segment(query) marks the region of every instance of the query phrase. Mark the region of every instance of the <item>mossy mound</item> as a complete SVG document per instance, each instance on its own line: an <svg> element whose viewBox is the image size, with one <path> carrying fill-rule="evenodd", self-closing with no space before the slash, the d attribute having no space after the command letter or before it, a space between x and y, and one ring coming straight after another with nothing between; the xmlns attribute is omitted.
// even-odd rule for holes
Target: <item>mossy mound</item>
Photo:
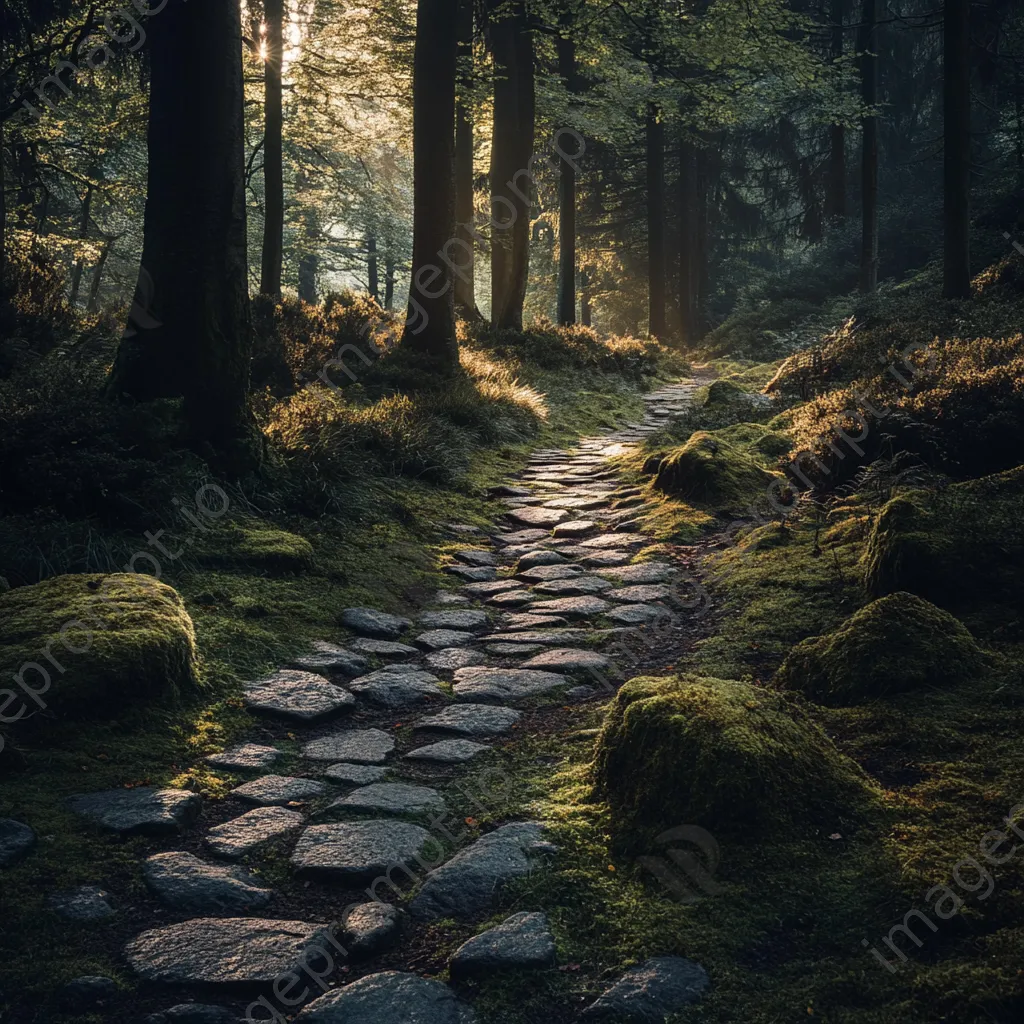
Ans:
<svg viewBox="0 0 1024 1024"><path fill-rule="evenodd" d="M0 669L6 679L24 680L25 686L37 691L48 712L59 715L105 716L154 698L177 697L181 691L199 686L194 625L177 591L145 574L85 574L59 576L0 595ZM9 707L6 714L14 716L21 704ZM37 710L36 703L27 698L31 710Z"/></svg>
<svg viewBox="0 0 1024 1024"><path fill-rule="evenodd" d="M763 495L774 477L738 447L709 432L697 432L684 445L671 451L658 462L654 486L669 495L717 509L735 508L756 500Z"/></svg>
<svg viewBox="0 0 1024 1024"><path fill-rule="evenodd" d="M759 456L771 462L775 462L792 451L792 441L786 436L762 424L744 422L732 425L715 432L716 435L734 445L745 449L756 458Z"/></svg>
<svg viewBox="0 0 1024 1024"><path fill-rule="evenodd" d="M314 551L308 540L291 532L264 526L233 525L206 538L198 554L204 564L212 566L244 566L248 568L276 572L298 572L311 567L314 560Z"/></svg>
<svg viewBox="0 0 1024 1024"><path fill-rule="evenodd" d="M831 825L866 802L870 791L861 770L838 751L822 730L785 695L736 681L707 678L640 678L630 681L617 692L598 739L593 769L598 795L608 800L623 828L643 831L681 824L698 824L717 836L728 834L756 835L762 831L802 825Z"/></svg>
<svg viewBox="0 0 1024 1024"><path fill-rule="evenodd" d="M965 626L951 614L910 593L899 592L869 603L829 635L809 638L792 649L774 679L783 687L800 690L822 703L844 705L928 686L946 686L968 681L984 669L984 655Z"/></svg>

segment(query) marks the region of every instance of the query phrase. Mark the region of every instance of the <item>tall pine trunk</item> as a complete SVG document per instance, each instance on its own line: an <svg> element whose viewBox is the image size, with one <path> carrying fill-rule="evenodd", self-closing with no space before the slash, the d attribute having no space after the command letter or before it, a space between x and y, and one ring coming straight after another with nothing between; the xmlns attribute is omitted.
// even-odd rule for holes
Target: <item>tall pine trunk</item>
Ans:
<svg viewBox="0 0 1024 1024"><path fill-rule="evenodd" d="M280 299L282 278L284 201L283 178L283 113L282 78L284 0L264 0L266 32L264 138L263 154L264 164L265 214L260 291L276 299Z"/></svg>
<svg viewBox="0 0 1024 1024"><path fill-rule="evenodd" d="M367 237L366 245L367 251L368 291L372 298L376 301L380 302L378 260L376 239L372 234Z"/></svg>
<svg viewBox="0 0 1024 1024"><path fill-rule="evenodd" d="M473 0L460 0L458 18L458 52L459 71L455 137L455 202L456 238L460 241L452 260L458 268L454 280L456 310L466 319L479 317L475 300L473 223L475 215L474 186L474 138L472 105L473 19Z"/></svg>
<svg viewBox="0 0 1024 1024"><path fill-rule="evenodd" d="M696 203L694 256L691 269L694 299L694 331L697 338L701 337L706 331L708 323L708 297L710 277L709 256L709 203L710 181L710 152L707 143L696 150L696 180L695 197Z"/></svg>
<svg viewBox="0 0 1024 1024"><path fill-rule="evenodd" d="M451 271L441 254L455 232L454 135L457 52L455 27L459 0L418 0L414 68L413 152L414 156L414 240L408 316L402 343L412 350L430 358L433 367L443 373L455 374L459 365Z"/></svg>
<svg viewBox="0 0 1024 1024"><path fill-rule="evenodd" d="M649 104L646 123L646 161L648 201L647 208L649 318L649 336L664 339L666 332L665 309L666 297L664 152L664 125L660 118L660 112L654 104Z"/></svg>
<svg viewBox="0 0 1024 1024"><path fill-rule="evenodd" d="M557 322L563 325L572 325L576 323L576 252L577 238L576 215L577 193L575 164L562 156L560 165L559 190L559 261L557 291ZM576 42L570 35L572 20L572 14L564 11L560 18L561 32L556 38L558 71L568 92L573 93L576 87Z"/></svg>
<svg viewBox="0 0 1024 1024"><path fill-rule="evenodd" d="M681 339L685 346L696 341L693 274L693 250L695 242L694 213L695 163L694 147L687 136L686 129L681 127L679 145L679 167L678 190L679 215L678 228L678 301L680 316Z"/></svg>
<svg viewBox="0 0 1024 1024"><path fill-rule="evenodd" d="M395 266L393 258L389 251L385 257L385 279L384 308L389 311L393 308L394 291L395 281Z"/></svg>
<svg viewBox="0 0 1024 1024"><path fill-rule="evenodd" d="M968 298L971 293L970 269L969 202L971 140L970 117L971 96L970 75L970 0L945 0L943 32L944 56L943 90L944 110L944 234L943 293L946 298Z"/></svg>
<svg viewBox="0 0 1024 1024"><path fill-rule="evenodd" d="M170 4L148 28L151 63L148 182L141 270L130 325L121 341L109 382L109 392L143 401L159 397L183 396L186 423L192 442L202 445L228 471L245 471L259 458L260 440L247 400L252 343L247 273L240 9L236 0Z"/></svg>
<svg viewBox="0 0 1024 1024"><path fill-rule="evenodd" d="M872 114L862 119L861 201L862 207L862 229L860 263L859 288L863 294L873 291L877 285L878 265L878 117ZM866 106L873 107L877 104L878 94L877 19L877 0L864 0L858 48L861 53L862 100Z"/></svg>
<svg viewBox="0 0 1024 1024"><path fill-rule="evenodd" d="M79 240L87 240L93 193L93 186L91 182L87 187L85 197L83 198L79 229ZM84 257L79 257L76 261L72 275L69 302L72 307L77 305L84 269ZM99 173L94 169L90 169L90 176Z"/></svg>
<svg viewBox="0 0 1024 1024"><path fill-rule="evenodd" d="M845 127L840 124L833 124L829 132L829 150L825 208L826 219L833 222L846 217L846 188ZM844 30L845 0L831 0L831 11L832 32L831 41L831 55L834 62L840 61L844 51Z"/></svg>

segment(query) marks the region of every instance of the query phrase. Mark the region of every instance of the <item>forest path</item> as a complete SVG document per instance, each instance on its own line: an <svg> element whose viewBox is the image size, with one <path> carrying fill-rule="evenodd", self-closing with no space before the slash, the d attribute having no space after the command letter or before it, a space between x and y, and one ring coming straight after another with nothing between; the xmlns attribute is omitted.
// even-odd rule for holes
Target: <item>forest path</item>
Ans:
<svg viewBox="0 0 1024 1024"><path fill-rule="evenodd" d="M174 836L142 866L157 909L137 919L124 955L144 984L137 1010L169 1005L167 985L180 998L198 1001L144 1017L148 1024L276 1020L306 1022L468 1024L479 1019L458 987L506 968L552 970L559 955L541 906L522 912L453 949L442 940L448 922L481 922L493 916L502 886L559 859L542 825L506 812L519 785L494 756L566 725L566 705L606 700L629 675L668 670L694 635L694 581L679 558L637 528L645 500L639 487L625 485L611 460L630 451L690 404L703 379L672 383L645 396L645 417L625 428L582 440L570 450L537 450L516 478L493 490L509 506L500 531L451 524L452 535L467 542L445 569L463 581L457 591L442 590L414 622L373 609L346 609L340 621L357 635L346 647L324 642L289 666L246 686L244 704L262 720L251 742L206 759L214 768L250 778L224 801L203 803L185 791L124 790L92 795L96 805L79 809L109 829L157 828ZM584 1012L586 1020L644 1006L644 1019L655 1021L699 997L709 981L699 964L668 956L632 969ZM263 994L243 1004L232 994L240 984ZM412 881L418 888L402 912L393 905ZM449 968L453 987L426 977ZM263 774L283 759L287 774ZM566 1005L562 1019L574 1021L579 1011ZM316 921L341 921L333 932Z"/></svg>

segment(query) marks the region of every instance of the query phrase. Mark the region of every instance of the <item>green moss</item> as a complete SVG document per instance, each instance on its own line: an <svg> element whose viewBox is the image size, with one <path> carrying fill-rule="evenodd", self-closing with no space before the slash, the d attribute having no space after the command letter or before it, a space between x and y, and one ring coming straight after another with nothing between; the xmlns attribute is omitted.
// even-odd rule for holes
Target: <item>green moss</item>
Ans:
<svg viewBox="0 0 1024 1024"><path fill-rule="evenodd" d="M816 699L827 703L848 704L926 686L939 687L970 681L984 670L984 655L964 625L950 614L909 593L901 592L871 602L830 635L806 639L791 651L775 677L778 685L801 690Z"/></svg>
<svg viewBox="0 0 1024 1024"><path fill-rule="evenodd" d="M706 678L640 678L622 686L611 705L595 750L594 772L598 793L608 799L622 830L659 829L683 823L702 826L717 836L829 823L863 808L868 791L866 780L853 763L840 755L826 735L796 704L782 695L737 681Z"/></svg>
<svg viewBox="0 0 1024 1024"><path fill-rule="evenodd" d="M59 576L0 595L0 663L9 675L17 673L26 662L42 666L54 681L45 699L49 708L57 715L105 715L141 701L177 696L198 686L196 641L193 624L176 590L144 574ZM43 680L37 669L25 671L26 684L37 689Z"/></svg>
<svg viewBox="0 0 1024 1024"><path fill-rule="evenodd" d="M203 564L214 566L241 566L274 572L298 572L311 566L314 559L313 546L303 537L274 527L242 523L228 525L203 540L196 553Z"/></svg>
<svg viewBox="0 0 1024 1024"><path fill-rule="evenodd" d="M756 423L737 423L714 432L716 436L739 448L746 449L753 457L761 456L770 463L774 463L791 452L793 443L785 434L775 431L764 425Z"/></svg>

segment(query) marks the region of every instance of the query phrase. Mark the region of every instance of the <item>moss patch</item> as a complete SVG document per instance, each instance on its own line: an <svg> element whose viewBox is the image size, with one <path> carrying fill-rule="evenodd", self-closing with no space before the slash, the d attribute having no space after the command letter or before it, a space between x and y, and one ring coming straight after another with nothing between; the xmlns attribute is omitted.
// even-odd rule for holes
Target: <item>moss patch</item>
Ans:
<svg viewBox="0 0 1024 1024"><path fill-rule="evenodd" d="M927 686L946 686L968 681L984 670L983 654L964 625L952 615L909 593L900 592L875 601L859 611L831 635L804 640L788 656L775 677L779 685L800 690L825 703L848 704Z"/></svg>
<svg viewBox="0 0 1024 1024"><path fill-rule="evenodd" d="M293 533L267 526L244 524L230 524L204 541L196 554L203 564L214 566L236 565L274 572L298 572L311 566L314 559L313 547L308 540Z"/></svg>

